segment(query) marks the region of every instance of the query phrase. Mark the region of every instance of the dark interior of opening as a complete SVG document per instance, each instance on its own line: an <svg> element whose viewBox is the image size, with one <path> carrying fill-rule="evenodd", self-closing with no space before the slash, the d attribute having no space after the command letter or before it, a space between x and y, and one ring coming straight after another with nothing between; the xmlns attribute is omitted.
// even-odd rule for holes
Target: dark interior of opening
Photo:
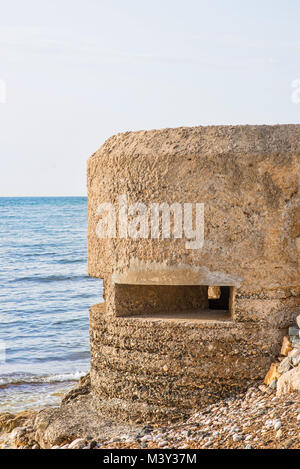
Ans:
<svg viewBox="0 0 300 469"><path fill-rule="evenodd" d="M220 297L218 298L210 299L209 297L208 302L208 306L210 310L229 310L230 308L230 287L228 286L221 286L219 287L220 291Z"/></svg>
<svg viewBox="0 0 300 469"><path fill-rule="evenodd" d="M221 319L228 320L231 315L232 306L231 295L231 287L226 286L184 285L147 285L125 284L115 284L115 302L116 314L119 316L130 316L141 317L145 316L176 318Z"/></svg>

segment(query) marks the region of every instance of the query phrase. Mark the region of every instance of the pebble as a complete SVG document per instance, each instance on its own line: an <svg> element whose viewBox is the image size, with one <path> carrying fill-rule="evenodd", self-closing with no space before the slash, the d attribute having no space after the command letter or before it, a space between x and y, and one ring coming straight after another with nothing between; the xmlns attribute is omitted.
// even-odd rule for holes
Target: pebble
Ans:
<svg viewBox="0 0 300 469"><path fill-rule="evenodd" d="M278 421L275 421L273 425L275 431L276 429L276 431L279 430L281 428L282 424L280 420L276 420Z"/></svg>
<svg viewBox="0 0 300 469"><path fill-rule="evenodd" d="M164 440L165 441L162 441L158 443L158 447L161 448L168 445L168 441Z"/></svg>
<svg viewBox="0 0 300 469"><path fill-rule="evenodd" d="M238 433L240 430L241 429L237 426L233 426L235 427L232 427L231 432L234 433Z"/></svg>
<svg viewBox="0 0 300 469"><path fill-rule="evenodd" d="M145 434L147 435L144 435L141 439L142 442L151 441L152 441L153 437L152 436L148 434L149 435Z"/></svg>
<svg viewBox="0 0 300 469"><path fill-rule="evenodd" d="M84 448L86 444L85 440L81 438L78 438L69 444L68 449L80 449Z"/></svg>

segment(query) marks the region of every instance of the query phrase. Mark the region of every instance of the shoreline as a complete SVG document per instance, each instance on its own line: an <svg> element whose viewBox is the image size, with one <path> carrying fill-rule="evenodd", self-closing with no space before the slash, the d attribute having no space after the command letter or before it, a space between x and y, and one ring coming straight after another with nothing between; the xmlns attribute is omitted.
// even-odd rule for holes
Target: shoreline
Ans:
<svg viewBox="0 0 300 469"><path fill-rule="evenodd" d="M251 386L244 392L218 401L193 413L188 419L166 425L128 424L104 419L95 412L88 374L80 382L78 387L71 390L64 398L59 407L47 407L39 411L25 411L16 415L8 414L0 414L0 449L147 449L268 449L300 449L300 395L298 391L278 396L269 386L263 385Z"/></svg>
<svg viewBox="0 0 300 469"><path fill-rule="evenodd" d="M170 415L168 424L149 424L149 422L125 422L109 419L96 410L99 398L93 392L89 373L79 379L77 385L64 395L58 407L46 407L40 410L24 411L17 414L4 413L0 414L0 449L159 449L271 449L300 449L300 347L298 343L300 318L297 317L297 326L289 327L289 336L284 336L279 358L272 363L263 383L255 381L245 390L223 398L216 399L213 403L197 405L186 419L180 419L174 415Z"/></svg>

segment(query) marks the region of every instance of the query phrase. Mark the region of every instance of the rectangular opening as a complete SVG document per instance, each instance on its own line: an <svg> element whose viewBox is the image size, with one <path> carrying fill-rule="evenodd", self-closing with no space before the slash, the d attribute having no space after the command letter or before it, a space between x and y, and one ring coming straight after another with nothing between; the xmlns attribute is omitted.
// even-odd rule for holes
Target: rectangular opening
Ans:
<svg viewBox="0 0 300 469"><path fill-rule="evenodd" d="M231 318L233 309L233 287L227 286L187 285L147 285L125 284L115 284L115 307L117 316L153 317L181 319L203 319L207 320L211 319L228 320Z"/></svg>

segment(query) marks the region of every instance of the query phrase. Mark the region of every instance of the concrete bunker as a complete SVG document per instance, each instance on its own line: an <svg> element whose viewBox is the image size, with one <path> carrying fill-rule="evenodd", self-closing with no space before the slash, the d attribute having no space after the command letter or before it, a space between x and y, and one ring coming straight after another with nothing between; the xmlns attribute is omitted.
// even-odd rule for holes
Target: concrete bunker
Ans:
<svg viewBox="0 0 300 469"><path fill-rule="evenodd" d="M90 313L91 381L96 408L109 418L137 422L166 422L187 417L195 409L244 389L264 377L272 361L277 357L283 337L300 312L300 196L299 185L300 163L300 125L278 125L274 126L216 126L129 132L111 137L88 161L88 271L91 276L104 279L104 302L92 307ZM125 224L109 238L98 238L99 204L109 203L116 206L116 222L125 205L118 209L118 201L124 194L131 207L142 202L145 211L152 204L201 204L204 208L204 243L198 249L191 249L186 239L140 238L127 237Z"/></svg>

